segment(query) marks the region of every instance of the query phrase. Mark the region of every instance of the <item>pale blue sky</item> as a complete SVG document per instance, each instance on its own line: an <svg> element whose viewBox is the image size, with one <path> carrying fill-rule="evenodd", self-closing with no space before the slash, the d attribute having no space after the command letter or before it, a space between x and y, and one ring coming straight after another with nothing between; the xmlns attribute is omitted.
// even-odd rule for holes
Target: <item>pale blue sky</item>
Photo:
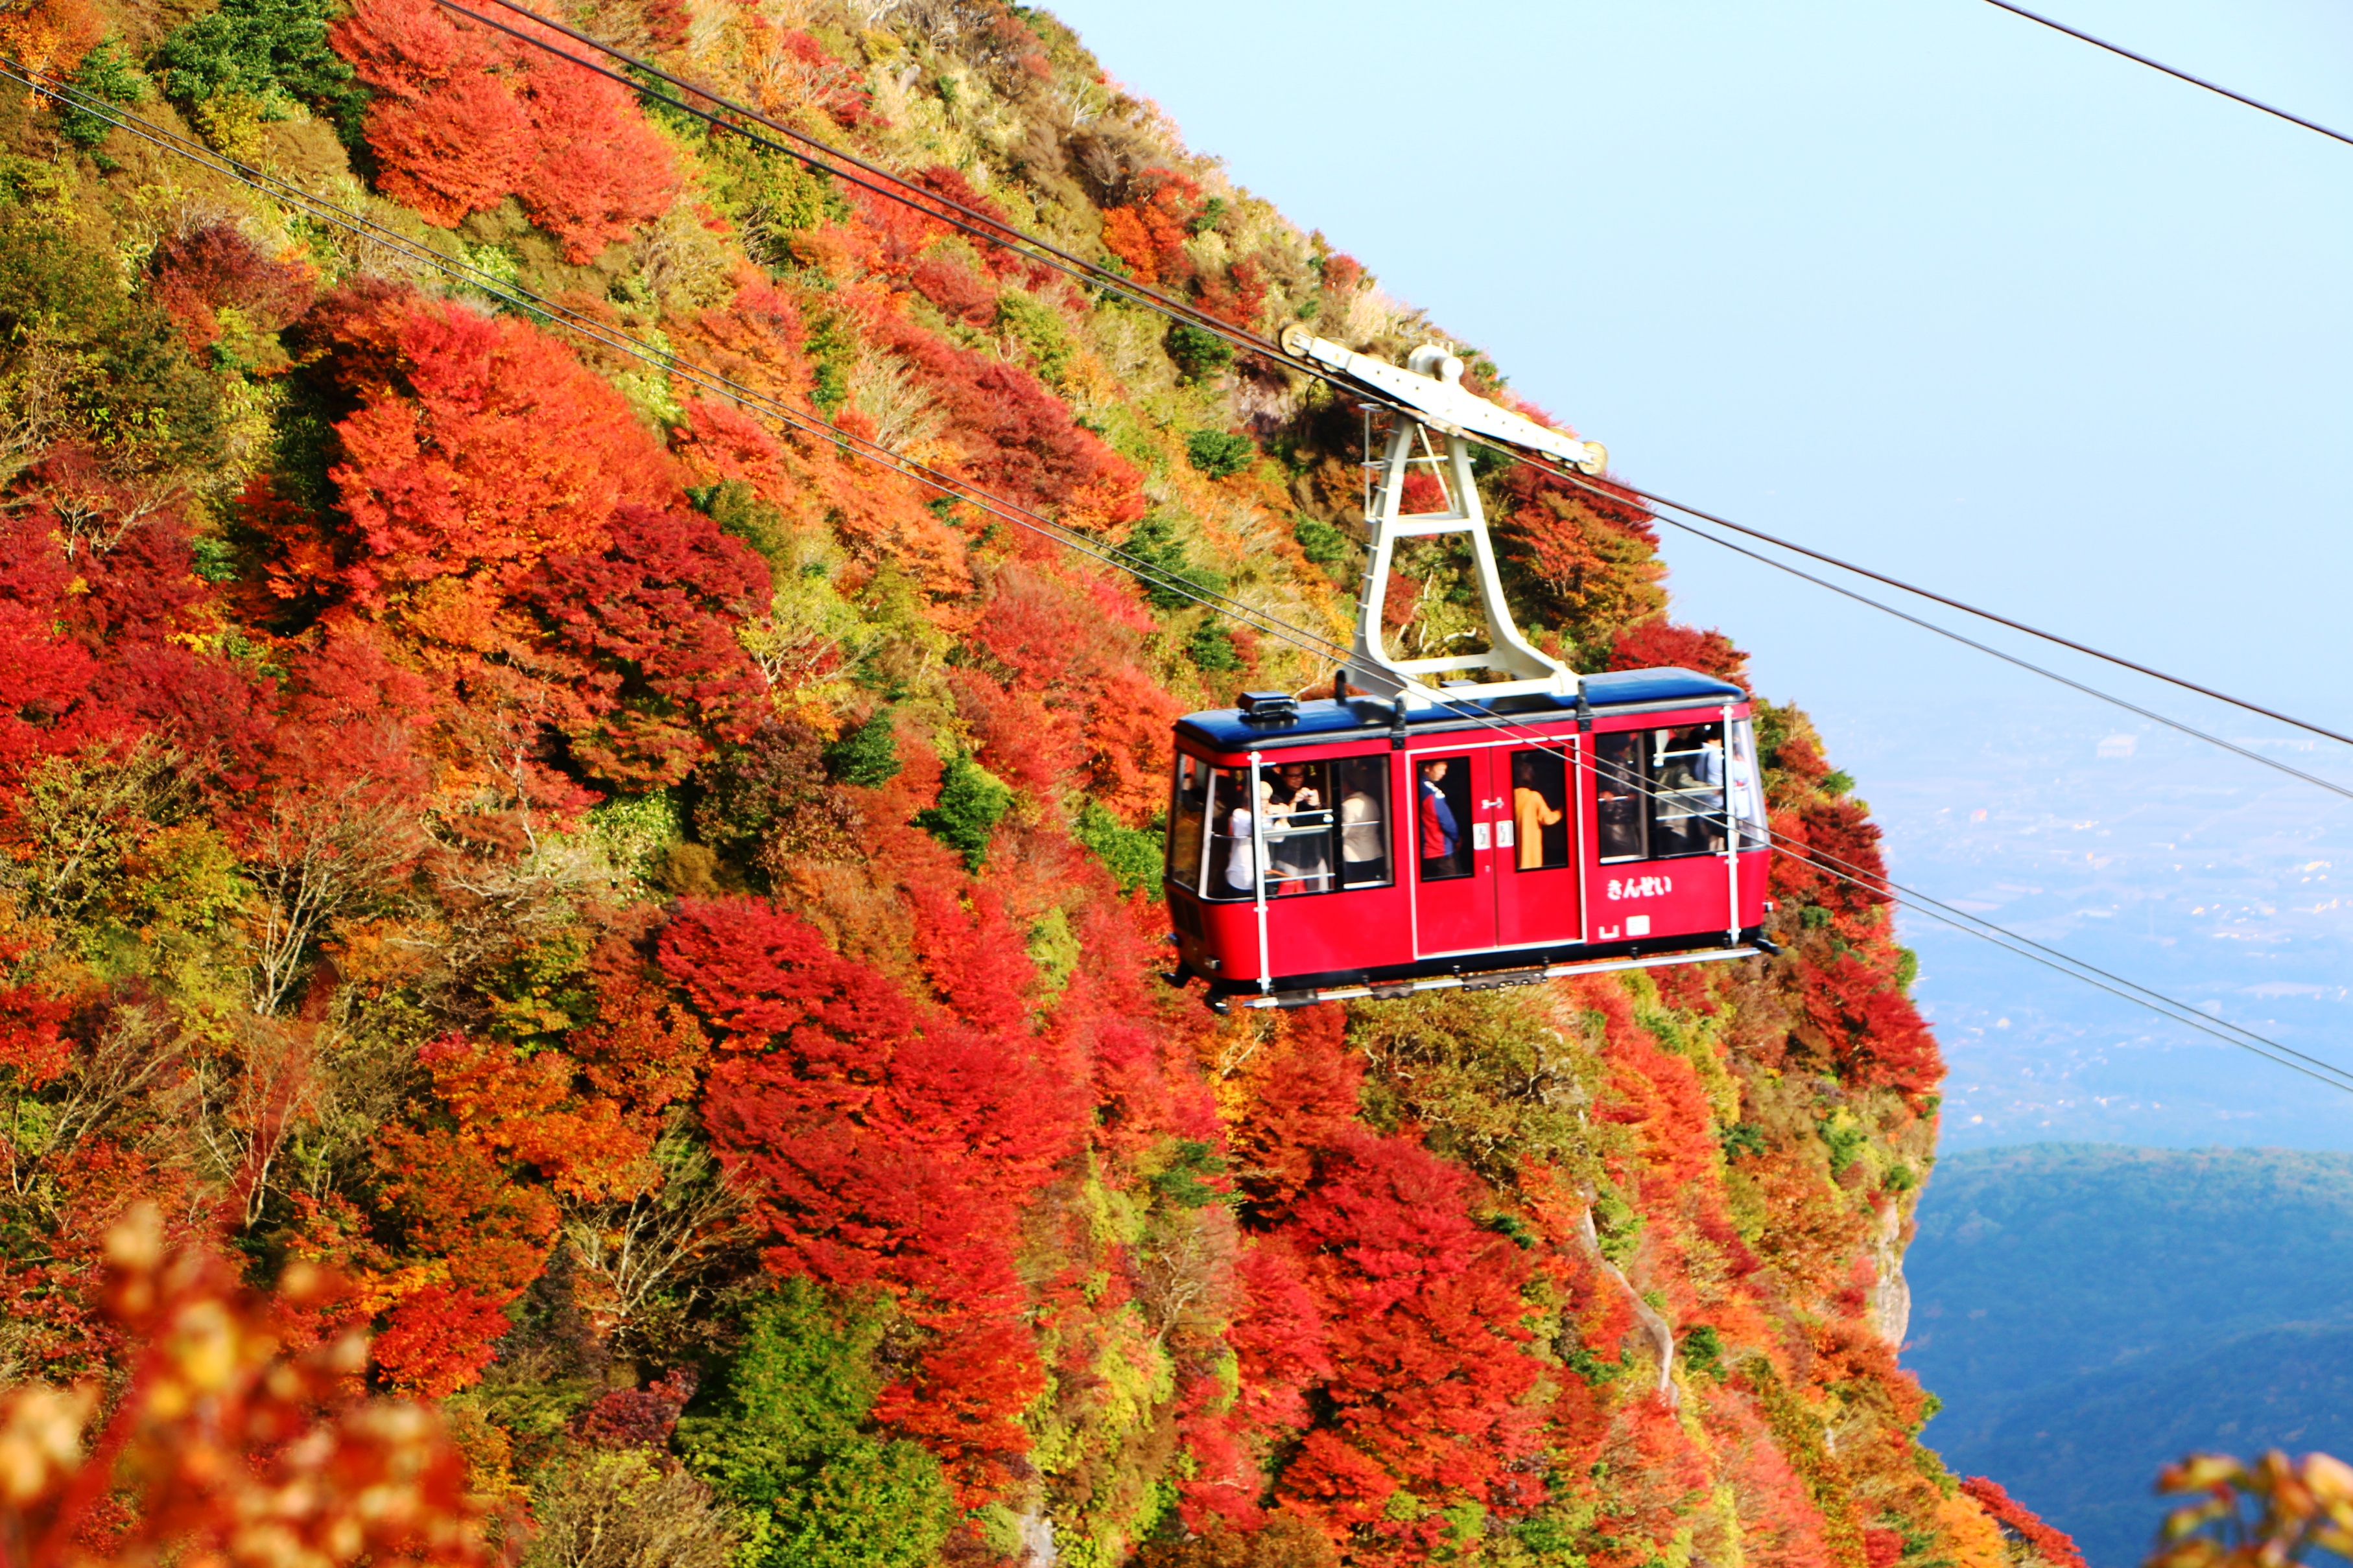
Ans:
<svg viewBox="0 0 2353 1568"><path fill-rule="evenodd" d="M2346 620L2353 572L2353 150L1969 0L1482 4L1065 0L1053 6L1130 88L1160 102L1235 178L1367 264L1388 289L1498 360L1521 392L1602 441L1631 480L2348 731ZM1897 844L1936 893L1937 822L1893 819L1905 790L2027 765L1965 738L1989 719L2031 707L2052 734L2140 726L1704 545L1669 538L1679 613L1749 647L1762 691L1808 706L1883 791ZM2353 132L2353 6L2329 0L2046 0L2060 19ZM2227 1107L2245 1059L2192 1048L2131 1065L2132 1091ZM2037 1005L2072 1010L2057 1037L2116 1042L2084 1057L2085 1094L2141 1019L2094 994ZM2137 777L2128 767L2039 784L2054 820L2132 809ZM2259 1075L2231 1141L2353 1144L2353 1114L2288 1129ZM2353 1061L2352 1007L2282 1021L2222 991L2214 1005ZM2001 1011L2001 974L1969 963L1967 994L1938 993L1939 941L1908 923L1928 959L1921 992L1933 1009ZM2161 983L2212 893L2182 903L2177 934L2151 915L2147 952L2103 955ZM2152 703L2242 738L2278 732L2184 697ZM2353 823L2328 820L2309 847L2353 876ZM2267 795L2275 777L2217 754L2214 786ZM2260 978L2271 984L2325 951L2283 938ZM1893 715L1915 704L1948 716L1953 738ZM2148 688L2075 664L2067 668L2149 701ZM1957 1068L1998 1071L1948 1030ZM2162 907L2172 890L2156 869L2134 894ZM2172 788L2197 762L2167 752ZM2149 1141L2200 1141L2151 1122ZM2250 861L2248 900L2271 874Z"/></svg>

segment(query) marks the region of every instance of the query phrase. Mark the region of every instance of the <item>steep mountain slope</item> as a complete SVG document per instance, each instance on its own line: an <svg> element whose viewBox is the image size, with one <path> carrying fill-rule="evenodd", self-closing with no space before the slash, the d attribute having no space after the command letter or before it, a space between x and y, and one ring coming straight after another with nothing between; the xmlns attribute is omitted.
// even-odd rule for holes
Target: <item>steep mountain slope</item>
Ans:
<svg viewBox="0 0 2353 1568"><path fill-rule="evenodd" d="M1907 1260L1915 1307L1906 1360L1945 1403L1926 1438L1956 1469L2014 1478L2009 1489L2073 1535L2096 1568L2124 1568L2144 1556L2165 1508L2149 1491L2157 1467L2194 1449L2344 1452L2353 1442L2344 1386L2353 1303L2353 1155L2274 1151L2168 1151L2093 1145L2044 1145L1964 1153L1941 1161L1919 1215L1919 1237Z"/></svg>
<svg viewBox="0 0 2353 1568"><path fill-rule="evenodd" d="M1295 622L1340 632L1354 574L1358 415L1314 386L856 185L736 140L430 0L227 0L218 8L11 0L0 48L89 96L0 100L0 363L8 504L0 510L0 943L9 1119L5 1352L23 1382L118 1373L149 1245L114 1219L146 1199L189 1249L211 1240L276 1300L256 1356L367 1331L366 1388L436 1405L503 1541L551 1563L1716 1563L1978 1566L2027 1555L1915 1441L1924 1396L1900 1369L1902 1243L1933 1144L1938 1065L1879 898L1802 855L1876 865L1875 833L1795 710L1762 707L1782 958L1684 972L1219 1021L1157 981L1156 833L1170 718L1237 690L1329 679L1294 653L860 457L876 441ZM1393 356L1431 333L1352 261L1226 183L1045 15L979 0L852 5L607 0L572 19L944 193L1253 326L1293 321ZM1684 664L1739 676L1731 643L1670 623L1643 514L1500 465L1482 475L1535 634L1585 668ZM1458 561L1416 559L1388 608L1409 648L1452 639L1469 614ZM130 1503L79 1528L235 1541L219 1503L144 1521ZM174 153L177 135L335 205L336 217Z"/></svg>

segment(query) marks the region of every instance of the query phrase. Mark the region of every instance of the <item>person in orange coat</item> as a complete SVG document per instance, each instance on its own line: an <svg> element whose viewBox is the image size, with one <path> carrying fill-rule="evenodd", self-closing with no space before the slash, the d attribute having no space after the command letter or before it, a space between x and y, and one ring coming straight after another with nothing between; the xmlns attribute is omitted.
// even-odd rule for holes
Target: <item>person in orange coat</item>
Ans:
<svg viewBox="0 0 2353 1568"><path fill-rule="evenodd" d="M1514 809L1518 869L1542 868L1545 864L1542 829L1562 823L1564 811L1555 808L1537 786L1535 755L1524 752L1514 757Z"/></svg>

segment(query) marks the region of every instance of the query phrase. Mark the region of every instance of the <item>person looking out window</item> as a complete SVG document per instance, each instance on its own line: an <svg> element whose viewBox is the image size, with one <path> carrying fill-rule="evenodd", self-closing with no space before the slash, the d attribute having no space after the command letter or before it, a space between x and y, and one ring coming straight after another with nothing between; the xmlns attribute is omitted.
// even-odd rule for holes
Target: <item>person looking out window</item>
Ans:
<svg viewBox="0 0 2353 1568"><path fill-rule="evenodd" d="M1459 824L1442 785L1451 766L1447 759L1440 759L1420 763L1418 809L1421 854L1424 877L1452 876L1461 837Z"/></svg>

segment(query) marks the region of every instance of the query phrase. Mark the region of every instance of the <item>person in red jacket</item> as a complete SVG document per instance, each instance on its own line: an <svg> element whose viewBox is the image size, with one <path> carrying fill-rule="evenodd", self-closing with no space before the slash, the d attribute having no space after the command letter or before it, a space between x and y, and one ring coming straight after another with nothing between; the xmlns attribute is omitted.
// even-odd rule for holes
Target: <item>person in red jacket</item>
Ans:
<svg viewBox="0 0 2353 1568"><path fill-rule="evenodd" d="M1452 808L1440 786L1450 768L1449 761L1441 759L1420 763L1418 815L1424 878L1459 875L1457 858L1461 834Z"/></svg>

